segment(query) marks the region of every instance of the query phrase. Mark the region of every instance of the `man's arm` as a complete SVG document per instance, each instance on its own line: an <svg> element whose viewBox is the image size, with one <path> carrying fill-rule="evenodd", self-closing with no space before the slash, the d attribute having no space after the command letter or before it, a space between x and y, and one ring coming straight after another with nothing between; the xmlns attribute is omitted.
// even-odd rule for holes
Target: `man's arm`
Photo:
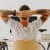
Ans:
<svg viewBox="0 0 50 50"><path fill-rule="evenodd" d="M43 21L41 22L44 22L48 19L49 15L49 11L46 9L42 9L44 10L39 10L38 13L40 13L42 16L39 18Z"/></svg>
<svg viewBox="0 0 50 50"><path fill-rule="evenodd" d="M41 10L32 11L32 15L37 14L41 14L42 15L39 20L38 18L37 20L32 22L33 26L35 26L35 29L39 29L41 26L47 19L49 15L49 14L48 10L45 10L45 12L42 8ZM29 11L29 13L30 13L30 12Z"/></svg>
<svg viewBox="0 0 50 50"><path fill-rule="evenodd" d="M20 11L14 12L16 11L8 10L0 10L0 12L4 12L8 14L9 15L13 15L14 13L15 12L18 17L19 13L22 13Z"/></svg>
<svg viewBox="0 0 50 50"><path fill-rule="evenodd" d="M9 15L13 15L14 12L15 12L18 17L19 13L20 12L17 12L10 10L6 10L8 14Z"/></svg>
<svg viewBox="0 0 50 50"><path fill-rule="evenodd" d="M14 12L16 11L7 10L8 14L9 15L13 15L15 12L17 17L21 17L21 16L23 12L24 11L18 11Z"/></svg>
<svg viewBox="0 0 50 50"><path fill-rule="evenodd" d="M0 13L4 12L9 15L13 15L14 11L8 10L0 10Z"/></svg>
<svg viewBox="0 0 50 50"><path fill-rule="evenodd" d="M43 21L41 22L45 22L49 16L49 10L47 9L39 9L41 10L30 11L31 13L31 15L37 14L41 14L42 16L39 18Z"/></svg>
<svg viewBox="0 0 50 50"><path fill-rule="evenodd" d="M48 19L49 15L47 16L43 15L39 18L41 19L43 23Z"/></svg>

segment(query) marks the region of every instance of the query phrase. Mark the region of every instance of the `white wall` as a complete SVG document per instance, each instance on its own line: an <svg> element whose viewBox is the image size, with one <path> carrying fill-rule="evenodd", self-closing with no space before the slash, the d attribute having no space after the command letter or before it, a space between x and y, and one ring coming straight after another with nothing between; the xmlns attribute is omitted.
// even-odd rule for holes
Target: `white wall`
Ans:
<svg viewBox="0 0 50 50"><path fill-rule="evenodd" d="M26 4L30 6L32 10L33 9L37 9L42 8L48 8L46 9L50 8L49 4L50 6L50 1L48 0L0 0L0 9L18 9L22 4Z"/></svg>

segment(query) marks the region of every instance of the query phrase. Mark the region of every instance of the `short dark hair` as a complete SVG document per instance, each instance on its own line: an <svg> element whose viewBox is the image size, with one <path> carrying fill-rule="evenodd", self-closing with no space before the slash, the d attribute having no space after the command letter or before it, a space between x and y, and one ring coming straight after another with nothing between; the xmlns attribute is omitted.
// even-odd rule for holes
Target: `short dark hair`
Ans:
<svg viewBox="0 0 50 50"><path fill-rule="evenodd" d="M30 10L29 6L25 5L22 5L19 10L21 11L26 10Z"/></svg>

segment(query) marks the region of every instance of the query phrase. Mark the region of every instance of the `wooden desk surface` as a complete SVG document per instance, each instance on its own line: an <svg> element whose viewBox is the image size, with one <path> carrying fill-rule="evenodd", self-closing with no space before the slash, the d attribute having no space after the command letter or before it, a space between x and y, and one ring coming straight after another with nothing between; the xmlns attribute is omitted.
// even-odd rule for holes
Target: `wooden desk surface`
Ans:
<svg viewBox="0 0 50 50"><path fill-rule="evenodd" d="M37 41L32 40L34 41L27 41L19 40L15 42L14 43L13 47L15 48L12 49L17 50L40 50L40 46Z"/></svg>

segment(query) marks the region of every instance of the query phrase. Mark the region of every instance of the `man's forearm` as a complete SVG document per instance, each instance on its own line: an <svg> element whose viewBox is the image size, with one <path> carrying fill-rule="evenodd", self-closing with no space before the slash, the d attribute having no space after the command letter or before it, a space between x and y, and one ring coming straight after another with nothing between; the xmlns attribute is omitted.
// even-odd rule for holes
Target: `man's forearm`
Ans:
<svg viewBox="0 0 50 50"><path fill-rule="evenodd" d="M14 11L8 10L7 11L8 15L13 15Z"/></svg>
<svg viewBox="0 0 50 50"><path fill-rule="evenodd" d="M11 10L7 10L8 14L9 15L13 15L15 13L18 17L22 11L16 11L16 12Z"/></svg>
<svg viewBox="0 0 50 50"><path fill-rule="evenodd" d="M39 18L43 21L41 22L45 22L48 18L50 14L50 10L46 9L41 9L32 11L31 12L32 15L36 14L40 14L43 15Z"/></svg>
<svg viewBox="0 0 50 50"><path fill-rule="evenodd" d="M11 10L0 10L0 12L4 12L8 14L9 15L14 15L12 14L16 13L16 15L20 12L16 12Z"/></svg>
<svg viewBox="0 0 50 50"><path fill-rule="evenodd" d="M7 10L0 10L1 13L4 12L9 15L13 15L13 12L15 11Z"/></svg>
<svg viewBox="0 0 50 50"><path fill-rule="evenodd" d="M46 15L48 15L44 13L48 13L48 9L37 9L39 10L34 10L30 11L32 15L37 14Z"/></svg>

